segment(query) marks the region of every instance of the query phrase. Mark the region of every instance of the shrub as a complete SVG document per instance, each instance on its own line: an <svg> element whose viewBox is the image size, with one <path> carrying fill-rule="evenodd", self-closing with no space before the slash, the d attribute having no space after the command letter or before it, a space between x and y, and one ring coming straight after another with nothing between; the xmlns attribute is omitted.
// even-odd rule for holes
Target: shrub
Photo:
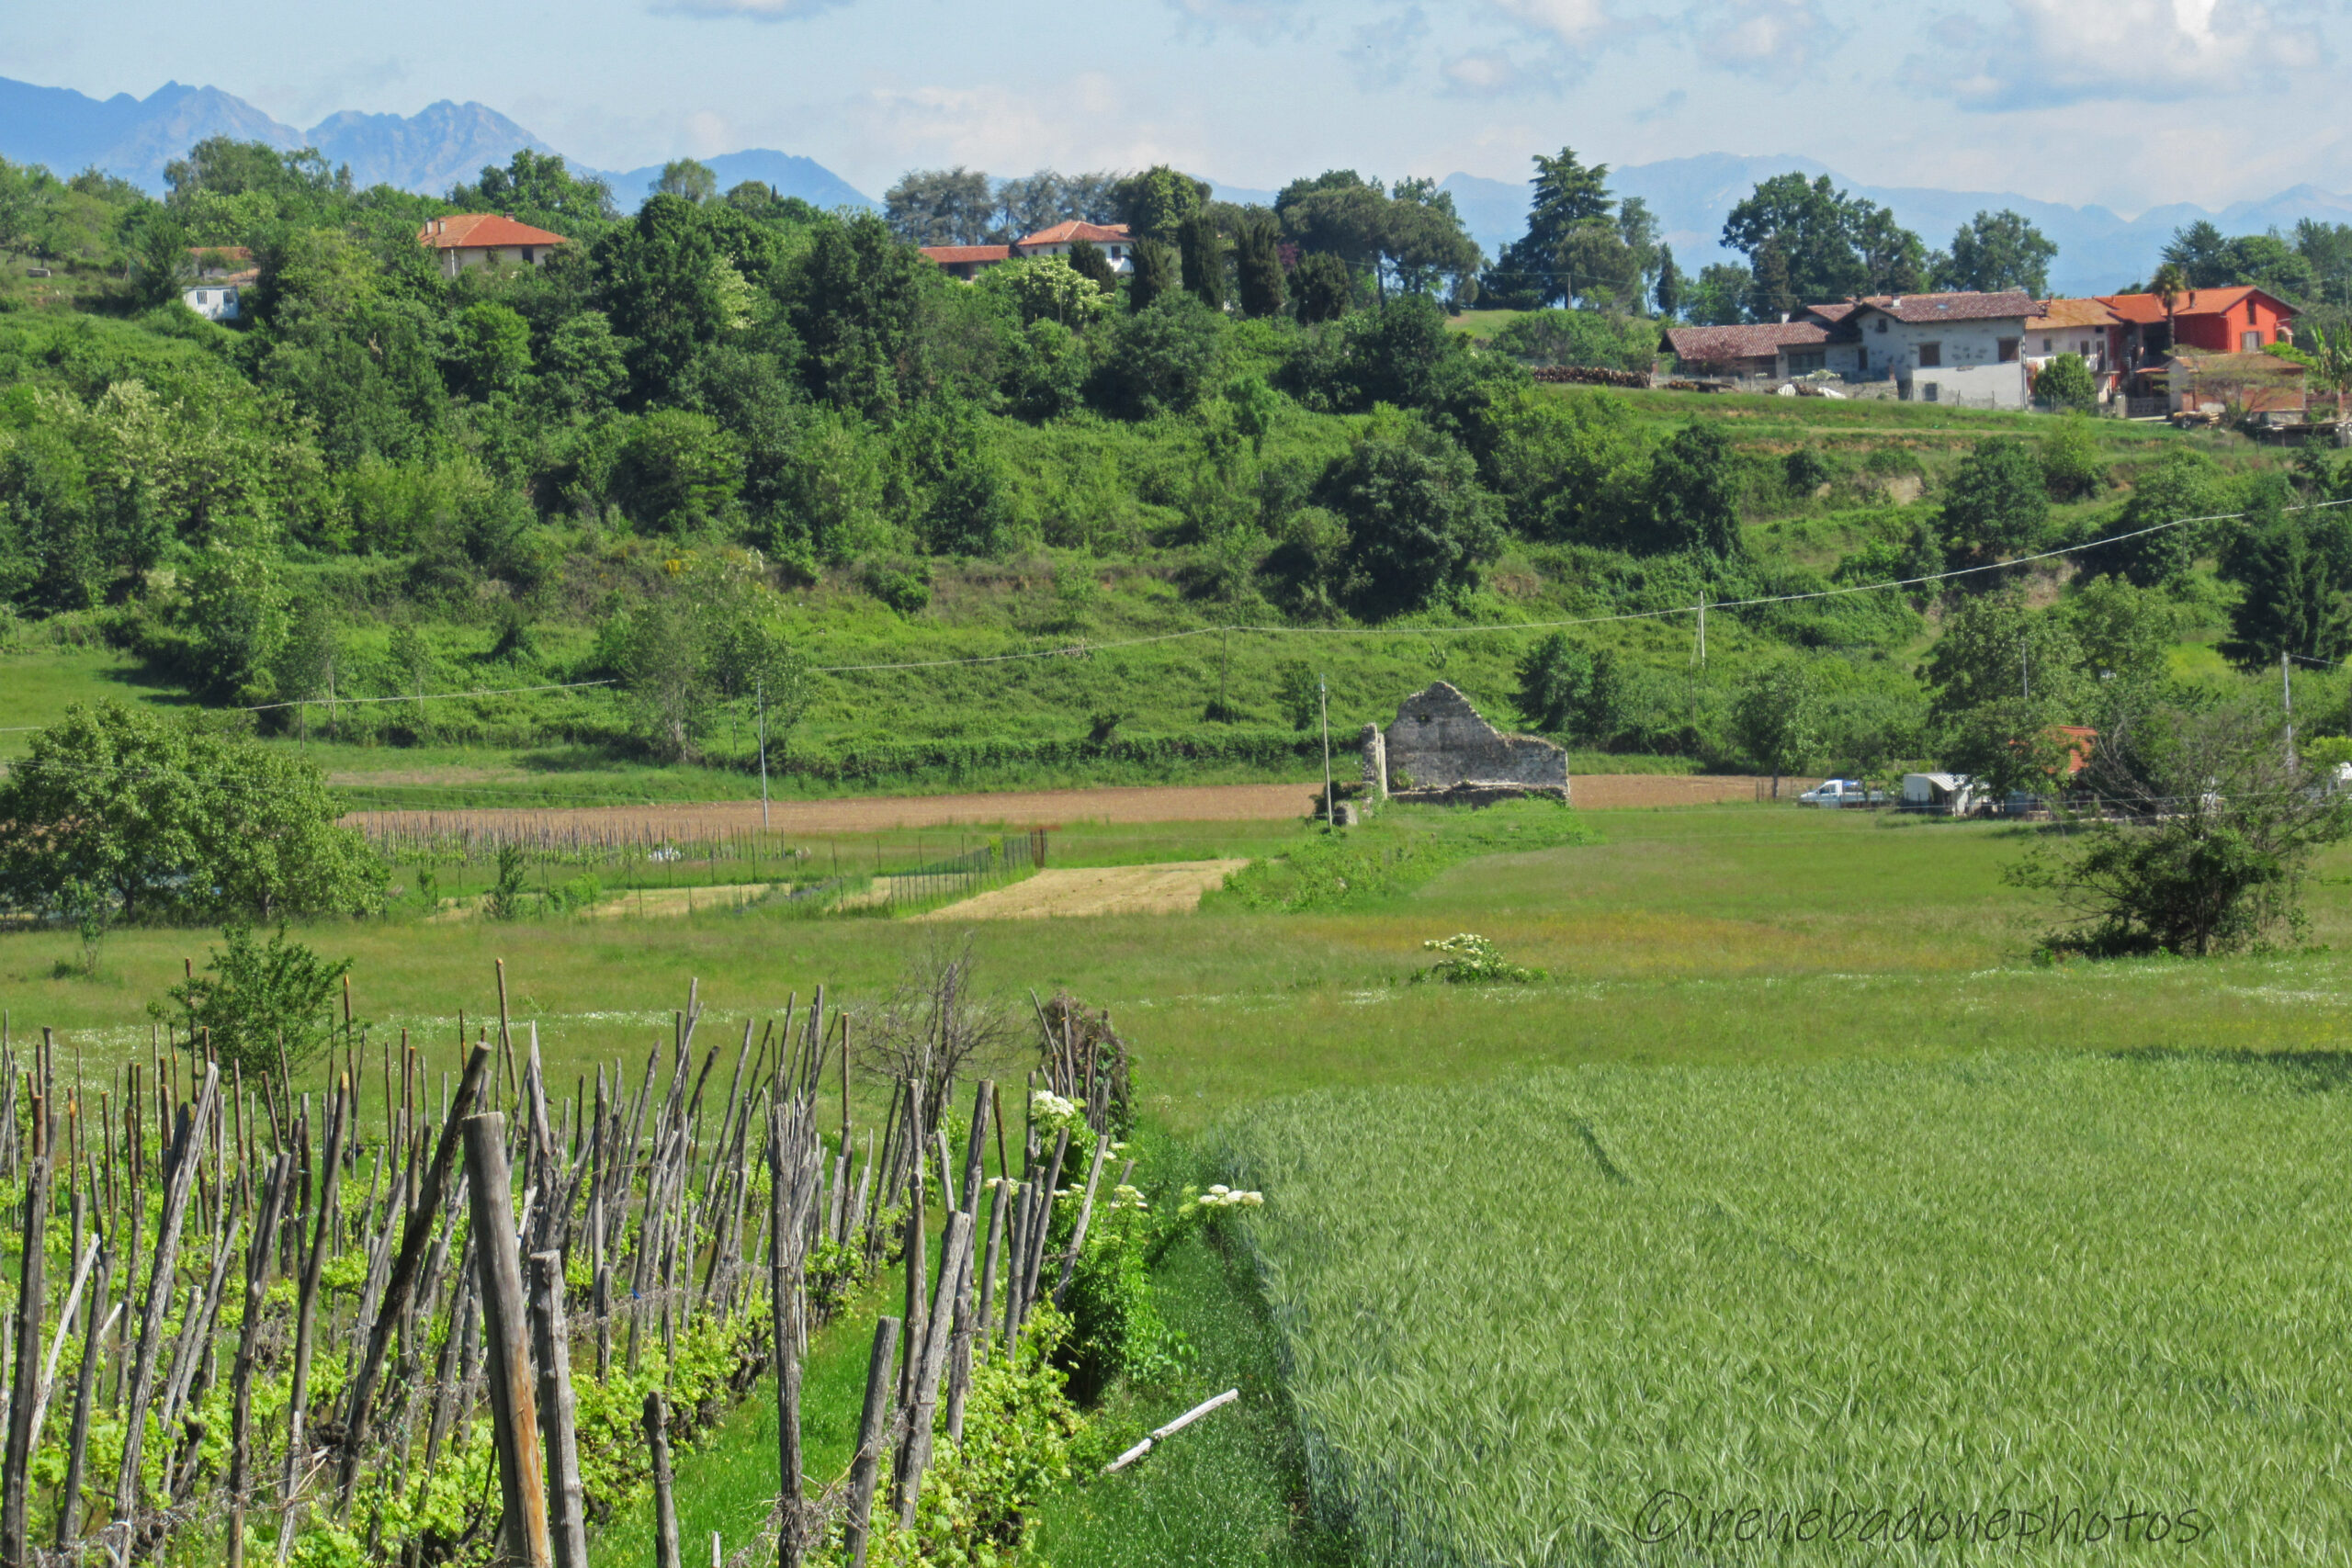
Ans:
<svg viewBox="0 0 2352 1568"><path fill-rule="evenodd" d="M862 575L863 585L872 596L901 615L912 615L926 608L932 597L929 583L910 571L898 567L870 563Z"/></svg>
<svg viewBox="0 0 2352 1568"><path fill-rule="evenodd" d="M2095 380L2086 361L2077 355L2064 354L2057 356L2045 366L2035 378L2032 389L2035 396L2061 410L2086 410L2098 400Z"/></svg>
<svg viewBox="0 0 2352 1568"><path fill-rule="evenodd" d="M1530 983L1546 978L1545 971L1518 965L1505 961L1489 940L1474 933L1461 933L1446 939L1424 941L1423 947L1442 955L1434 965L1411 976L1415 983L1434 979L1452 984Z"/></svg>
<svg viewBox="0 0 2352 1568"><path fill-rule="evenodd" d="M327 1046L334 1032L334 999L340 981L353 964L348 957L330 964L300 942L288 942L282 925L266 944L256 942L249 927L233 925L223 929L224 948L209 951L206 968L168 990L187 1033L195 1038L208 1032L213 1052L222 1062L255 1075L278 1071L281 1042L287 1066L297 1072ZM159 1003L150 1003L150 1014L161 1020L167 1010Z"/></svg>

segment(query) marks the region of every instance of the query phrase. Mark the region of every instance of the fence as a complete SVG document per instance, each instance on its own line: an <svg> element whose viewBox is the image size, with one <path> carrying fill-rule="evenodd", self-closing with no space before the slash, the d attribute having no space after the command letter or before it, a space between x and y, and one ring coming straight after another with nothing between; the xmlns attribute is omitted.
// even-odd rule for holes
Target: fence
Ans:
<svg viewBox="0 0 2352 1568"><path fill-rule="evenodd" d="M897 909L959 900L996 886L1026 870L1043 868L1048 857L1048 830L1038 827L1023 835L1009 835L958 855L899 871L878 872L872 874L869 890L861 896L850 892L864 877L839 874L792 890L779 898L784 904L812 908Z"/></svg>

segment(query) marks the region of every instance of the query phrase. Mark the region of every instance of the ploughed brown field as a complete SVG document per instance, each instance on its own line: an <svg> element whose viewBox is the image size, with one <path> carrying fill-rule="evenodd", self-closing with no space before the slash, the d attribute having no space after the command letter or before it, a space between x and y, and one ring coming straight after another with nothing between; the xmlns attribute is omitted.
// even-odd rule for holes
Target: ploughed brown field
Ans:
<svg viewBox="0 0 2352 1568"><path fill-rule="evenodd" d="M769 807L771 827L782 833L842 834L964 825L1055 826L1080 823L1276 820L1306 816L1316 789L1306 784L1193 786L1137 786L775 802ZM702 840L759 829L762 808L756 800L553 809L357 812L345 819L351 824L416 830L530 827L549 830L645 831ZM1761 781L1742 775L1590 774L1572 778L1572 796L1580 809L1621 809L1755 800ZM1792 799L1815 780L1782 779L1781 798Z"/></svg>

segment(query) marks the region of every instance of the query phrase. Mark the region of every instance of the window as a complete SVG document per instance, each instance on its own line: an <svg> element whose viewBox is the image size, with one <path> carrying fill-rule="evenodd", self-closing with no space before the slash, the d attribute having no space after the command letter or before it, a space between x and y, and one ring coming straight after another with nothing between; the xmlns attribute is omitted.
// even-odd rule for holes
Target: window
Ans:
<svg viewBox="0 0 2352 1568"><path fill-rule="evenodd" d="M521 258L524 264L530 265L535 262L535 251L533 247L521 247Z"/></svg>
<svg viewBox="0 0 2352 1568"><path fill-rule="evenodd" d="M2052 338L2045 337L2041 344L2041 351L2045 355L2054 351Z"/></svg>
<svg viewBox="0 0 2352 1568"><path fill-rule="evenodd" d="M1802 352L1792 351L1787 357L1790 375L1804 375L1824 369L1826 363L1826 351Z"/></svg>
<svg viewBox="0 0 2352 1568"><path fill-rule="evenodd" d="M2254 298L2249 296L2245 302L2246 321L2250 323L2256 322L2257 319L2256 310L2256 303Z"/></svg>
<svg viewBox="0 0 2352 1568"><path fill-rule="evenodd" d="M1876 319L1874 330L1883 334L1888 331L1888 320L1883 316Z"/></svg>
<svg viewBox="0 0 2352 1568"><path fill-rule="evenodd" d="M1939 384L1931 381L1925 383L1923 396L1925 401L1934 403L1939 400Z"/></svg>
<svg viewBox="0 0 2352 1568"><path fill-rule="evenodd" d="M2241 335L2241 351L2246 353L2258 353L2262 346L2261 333L2257 330L2245 332Z"/></svg>
<svg viewBox="0 0 2352 1568"><path fill-rule="evenodd" d="M1917 365L1921 367L1939 367L1942 365L1939 342L1923 342L1917 345Z"/></svg>
<svg viewBox="0 0 2352 1568"><path fill-rule="evenodd" d="M200 306L209 303L209 297L208 291L199 289L196 291L195 303Z"/></svg>
<svg viewBox="0 0 2352 1568"><path fill-rule="evenodd" d="M2017 338L1998 338L1996 342L1996 355L1999 363L2014 363L2018 360L2020 347L2020 340Z"/></svg>
<svg viewBox="0 0 2352 1568"><path fill-rule="evenodd" d="M221 302L225 305L234 305L237 301L237 292L233 289L229 289L222 292Z"/></svg>

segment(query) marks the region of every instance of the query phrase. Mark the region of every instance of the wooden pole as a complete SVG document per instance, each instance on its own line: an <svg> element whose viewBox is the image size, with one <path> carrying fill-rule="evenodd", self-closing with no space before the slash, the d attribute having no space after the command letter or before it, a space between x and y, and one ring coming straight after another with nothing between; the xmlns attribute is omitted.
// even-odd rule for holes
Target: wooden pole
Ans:
<svg viewBox="0 0 2352 1568"><path fill-rule="evenodd" d="M114 1517L127 1528L137 1516L141 1491L141 1463L147 1407L153 1392L155 1364L172 1292L183 1224L195 1178L201 1163L198 1155L220 1093L218 1067L208 1067L194 1111L185 1127L166 1186L153 1268L143 1306L138 1346L131 1370L128 1408L133 1417L126 1423L116 1490Z"/></svg>
<svg viewBox="0 0 2352 1568"><path fill-rule="evenodd" d="M252 1386L256 1357L256 1342L271 1258L276 1251L277 1224L289 1184L291 1158L281 1155L273 1166L264 1188L263 1207L248 1250L243 1314L232 1381L232 1402L226 1552L227 1568L243 1568L246 1498L252 1469L251 1440Z"/></svg>
<svg viewBox="0 0 2352 1568"><path fill-rule="evenodd" d="M901 1325L898 1319L881 1317L876 1322L859 1434L859 1442L850 1469L850 1493L842 1544L851 1568L865 1568L869 1543L872 1508L882 1448L888 1433L892 1372Z"/></svg>
<svg viewBox="0 0 2352 1568"><path fill-rule="evenodd" d="M339 1485L341 1506L349 1507L365 1445L371 1403L395 1327L404 1319L419 1268L430 1246L440 1211L443 1192L457 1158L461 1126L469 1117L488 1070L490 1052L479 1044L471 1051L415 1208L408 1215L401 1249L385 1289L349 1400Z"/></svg>
<svg viewBox="0 0 2352 1568"><path fill-rule="evenodd" d="M546 1493L536 1435L537 1421L528 1341L528 1315L521 1275L503 1114L493 1111L473 1115L463 1122L471 1228L475 1236L488 1355L487 1373L503 1506L502 1535L505 1555L530 1568L553 1568Z"/></svg>
<svg viewBox="0 0 2352 1568"><path fill-rule="evenodd" d="M674 1506L673 1486L665 1402L658 1389L648 1392L643 1405L642 1423L649 1447L656 1513L655 1568L682 1568L680 1541Z"/></svg>
<svg viewBox="0 0 2352 1568"><path fill-rule="evenodd" d="M46 1145L45 1098L37 1091L29 1095L33 1154L28 1165L22 1213L19 1292L15 1326L14 1359L16 1368L4 1471L0 1471L0 1562L16 1568L28 1562L28 1502L30 1461L37 1435L33 1428L36 1408L45 1401L40 1345L46 1303L46 1228L50 1201L51 1161Z"/></svg>
<svg viewBox="0 0 2352 1568"><path fill-rule="evenodd" d="M539 1414L549 1482L548 1506L551 1542L556 1568L588 1568L583 1495L577 1448L575 1405L569 1362L569 1332L561 1253L551 1250L533 1254L532 1328L538 1371Z"/></svg>

